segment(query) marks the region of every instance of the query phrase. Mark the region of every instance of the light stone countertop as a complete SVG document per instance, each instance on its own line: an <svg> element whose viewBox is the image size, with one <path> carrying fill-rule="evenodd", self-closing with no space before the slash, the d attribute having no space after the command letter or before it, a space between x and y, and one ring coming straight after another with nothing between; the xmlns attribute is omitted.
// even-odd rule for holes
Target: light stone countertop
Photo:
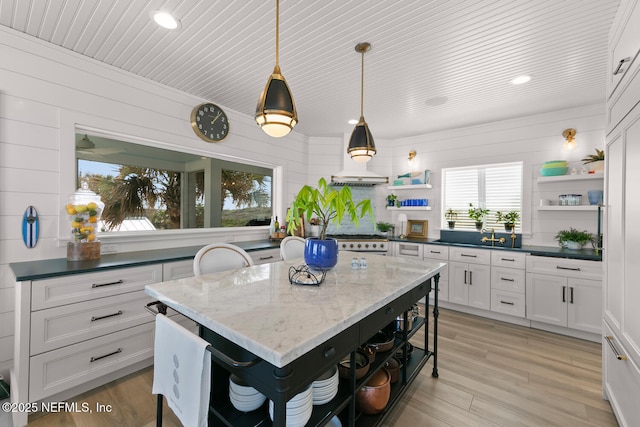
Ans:
<svg viewBox="0 0 640 427"><path fill-rule="evenodd" d="M288 278L289 267L303 265L303 259L276 262L206 275L147 285L145 290L147 294L277 367L283 367L407 292L442 270L446 264L433 261L375 255L367 255L368 268L355 270L351 268L351 257L362 257L362 253L340 251L338 265L328 271L324 282L318 286L291 285Z"/></svg>

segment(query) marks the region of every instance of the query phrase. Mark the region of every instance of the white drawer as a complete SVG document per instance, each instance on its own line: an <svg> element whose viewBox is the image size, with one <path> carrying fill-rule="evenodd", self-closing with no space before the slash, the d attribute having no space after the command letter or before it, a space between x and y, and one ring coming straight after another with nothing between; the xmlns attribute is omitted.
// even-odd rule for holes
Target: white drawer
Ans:
<svg viewBox="0 0 640 427"><path fill-rule="evenodd" d="M491 265L495 266L522 269L524 270L526 266L526 253L515 252L511 251L501 251L493 250L491 254Z"/></svg>
<svg viewBox="0 0 640 427"><path fill-rule="evenodd" d="M507 314L525 318L525 309L526 301L524 293L520 293L502 290L492 289L491 292L491 311Z"/></svg>
<svg viewBox="0 0 640 427"><path fill-rule="evenodd" d="M33 312L31 318L31 354L33 355L94 338L134 326L153 321L153 317L144 308L145 304L152 300L143 290L109 297Z"/></svg>
<svg viewBox="0 0 640 427"><path fill-rule="evenodd" d="M194 265L193 258L189 260L184 260L180 261L168 262L163 264L163 269L162 280L167 281L184 278L192 277L194 276L193 263Z"/></svg>
<svg viewBox="0 0 640 427"><path fill-rule="evenodd" d="M483 249L475 249L456 247L449 247L449 260L476 264L481 264L490 265L491 257L491 251Z"/></svg>
<svg viewBox="0 0 640 427"><path fill-rule="evenodd" d="M90 300L144 289L145 285L162 281L162 264L154 264L145 266L103 271L96 273L90 273L57 277L50 279L32 281L32 311Z"/></svg>
<svg viewBox="0 0 640 427"><path fill-rule="evenodd" d="M633 360L627 350L609 328L605 321L603 324L603 340L602 344L603 358L603 385L605 393L618 419L620 426L636 426L640 425L640 405L638 405L638 390L640 390L640 368ZM610 337L612 344L621 355L626 356L626 360L619 360L613 349L605 337Z"/></svg>
<svg viewBox="0 0 640 427"><path fill-rule="evenodd" d="M155 322L149 323L73 345L31 357L30 362L29 394L28 401L33 402L63 391L130 365L153 357L154 344L153 333Z"/></svg>
<svg viewBox="0 0 640 427"><path fill-rule="evenodd" d="M568 277L582 278L598 280L602 280L602 262L596 261L569 259L528 255L526 258L526 269L527 273L533 273L548 274L557 276Z"/></svg>
<svg viewBox="0 0 640 427"><path fill-rule="evenodd" d="M396 256L409 257L423 258L422 252L424 244L396 242L397 246L397 252Z"/></svg>
<svg viewBox="0 0 640 427"><path fill-rule="evenodd" d="M250 255L255 265L269 263L281 260L280 253L280 249L269 249L267 250L262 250L249 252L249 256Z"/></svg>
<svg viewBox="0 0 640 427"><path fill-rule="evenodd" d="M514 269L512 268L496 267L491 266L491 288L493 289L504 290L514 292L524 293L526 288L525 283L526 275L524 270Z"/></svg>
<svg viewBox="0 0 640 427"><path fill-rule="evenodd" d="M431 245L427 244L423 246L423 255L424 259L431 259L448 260L449 256L449 247L442 245Z"/></svg>

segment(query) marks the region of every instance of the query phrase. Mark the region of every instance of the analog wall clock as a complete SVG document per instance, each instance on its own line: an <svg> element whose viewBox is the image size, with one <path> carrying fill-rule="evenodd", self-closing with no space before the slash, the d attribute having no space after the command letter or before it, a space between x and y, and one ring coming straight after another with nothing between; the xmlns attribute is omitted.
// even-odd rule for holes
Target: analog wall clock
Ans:
<svg viewBox="0 0 640 427"><path fill-rule="evenodd" d="M219 106L211 103L204 103L197 106L192 110L191 117L191 125L196 134L203 140L207 142L219 142L225 139L229 132L229 124L227 116Z"/></svg>

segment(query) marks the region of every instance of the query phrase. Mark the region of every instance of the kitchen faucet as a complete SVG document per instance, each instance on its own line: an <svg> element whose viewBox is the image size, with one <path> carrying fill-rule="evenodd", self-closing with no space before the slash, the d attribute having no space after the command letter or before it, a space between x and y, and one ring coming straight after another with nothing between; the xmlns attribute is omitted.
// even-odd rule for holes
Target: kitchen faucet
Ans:
<svg viewBox="0 0 640 427"><path fill-rule="evenodd" d="M491 238L486 237L482 237L481 242L485 243L490 240L492 248L494 246L495 242L499 242L500 244L504 244L506 240L504 237L503 237L496 239L495 236L495 229L491 227ZM488 230L484 229L482 229L480 234L488 232Z"/></svg>

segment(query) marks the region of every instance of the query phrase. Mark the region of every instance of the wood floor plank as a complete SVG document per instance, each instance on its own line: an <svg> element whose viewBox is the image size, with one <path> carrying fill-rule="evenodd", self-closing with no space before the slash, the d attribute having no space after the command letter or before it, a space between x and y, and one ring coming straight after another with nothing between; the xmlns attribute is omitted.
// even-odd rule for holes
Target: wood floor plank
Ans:
<svg viewBox="0 0 640 427"><path fill-rule="evenodd" d="M563 427L616 427L617 423L608 402L602 399L601 378L601 344L501 322L440 308L439 317L438 363L439 379L431 376L433 362L432 358L417 377L401 402L389 415L383 426L474 427L536 427L540 426ZM73 401L115 405L112 413L92 414L50 413L31 417L29 427L70 427L99 426L154 427L156 396L151 394L153 370L149 368L76 397ZM172 427L182 425L164 403L164 427ZM424 333L422 329L412 339L413 344L423 347ZM430 338L433 330L433 314L430 307L429 320Z"/></svg>

